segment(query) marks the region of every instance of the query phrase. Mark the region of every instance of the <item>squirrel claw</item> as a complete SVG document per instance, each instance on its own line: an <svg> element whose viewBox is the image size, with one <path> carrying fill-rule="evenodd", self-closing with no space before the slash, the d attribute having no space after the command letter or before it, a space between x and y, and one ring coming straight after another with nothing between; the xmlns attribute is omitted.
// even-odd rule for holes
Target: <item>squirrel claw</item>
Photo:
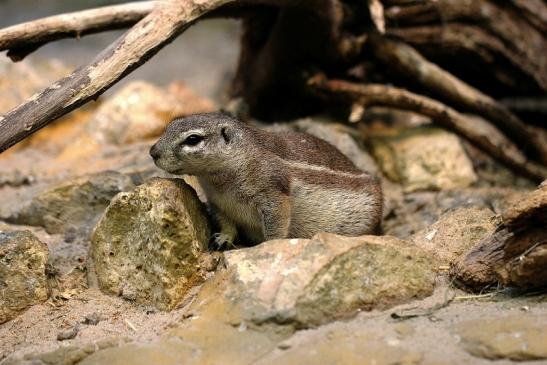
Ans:
<svg viewBox="0 0 547 365"><path fill-rule="evenodd" d="M217 250L220 250L224 248L234 248L236 247L233 242L233 238L228 235L221 232L220 232L213 234L212 239L214 248Z"/></svg>

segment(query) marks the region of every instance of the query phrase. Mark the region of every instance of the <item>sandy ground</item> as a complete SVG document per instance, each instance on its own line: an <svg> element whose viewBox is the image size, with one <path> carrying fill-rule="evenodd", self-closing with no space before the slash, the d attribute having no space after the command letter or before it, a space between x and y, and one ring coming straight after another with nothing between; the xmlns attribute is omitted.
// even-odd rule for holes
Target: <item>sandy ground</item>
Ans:
<svg viewBox="0 0 547 365"><path fill-rule="evenodd" d="M440 283L433 296L383 311L363 312L352 318L333 322L315 329L297 331L293 336L283 341L284 347L297 347L313 341L322 341L334 332L373 333L388 343L425 353L429 363L491 364L491 361L471 356L460 347L458 336L453 333L453 326L460 322L488 318L501 318L514 315L534 315L547 316L547 295L516 296L500 293L480 298L473 297L458 290L448 289L447 283ZM185 320L186 306L167 313L131 303L123 299L105 295L95 289L84 289L81 293L84 273L71 274L71 279L60 285L66 287L58 299L34 306L15 319L0 326L0 360L11 356L18 357L28 353L50 351L62 346L84 344L110 338L130 338L134 342L149 342L159 337L164 330ZM57 338L59 334L71 330L75 325L79 328L75 338L61 341ZM392 318L393 313L418 316L402 320ZM499 360L494 363L500 365L514 363L508 360ZM547 361L534 361L533 364L547 364ZM100 321L95 324L88 323L96 318ZM449 298L454 298L450 303L445 302Z"/></svg>

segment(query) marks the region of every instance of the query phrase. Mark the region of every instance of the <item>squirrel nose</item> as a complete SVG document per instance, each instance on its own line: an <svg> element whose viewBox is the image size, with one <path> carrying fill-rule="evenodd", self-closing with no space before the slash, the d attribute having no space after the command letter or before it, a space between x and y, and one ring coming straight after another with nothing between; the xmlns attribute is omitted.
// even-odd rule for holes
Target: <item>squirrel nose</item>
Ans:
<svg viewBox="0 0 547 365"><path fill-rule="evenodd" d="M156 142L151 148L149 152L150 156L155 160L159 158L161 154L161 153L158 147Z"/></svg>

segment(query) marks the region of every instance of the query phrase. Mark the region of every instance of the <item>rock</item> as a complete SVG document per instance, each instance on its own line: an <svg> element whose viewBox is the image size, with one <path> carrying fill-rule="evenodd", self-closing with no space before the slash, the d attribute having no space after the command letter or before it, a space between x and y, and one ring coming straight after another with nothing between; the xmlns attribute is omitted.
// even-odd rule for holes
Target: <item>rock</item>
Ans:
<svg viewBox="0 0 547 365"><path fill-rule="evenodd" d="M435 284L428 256L392 237L365 236L353 238L321 233L309 240L299 239L275 240L253 247L225 253L225 262L229 285L225 293L238 312L243 313L244 321L260 324L268 322L283 323L292 323L297 327L309 327L331 321L336 318L353 314L362 309L386 308L413 299L430 295Z"/></svg>
<svg viewBox="0 0 547 365"><path fill-rule="evenodd" d="M87 238L90 232L111 200L117 193L131 189L135 186L128 176L115 172L104 172L75 178L43 191L33 198L29 205L25 206L21 211L6 219L10 223L24 224L44 227L48 233L68 233L73 236L82 236Z"/></svg>
<svg viewBox="0 0 547 365"><path fill-rule="evenodd" d="M506 187L524 189L533 189L535 186L534 182L516 173L481 150L473 146L471 142L462 139L462 143L466 152L473 164L476 173L478 177L477 186L485 187L489 186L498 187Z"/></svg>
<svg viewBox="0 0 547 365"><path fill-rule="evenodd" d="M278 350L273 351L254 364L261 365L298 365L303 364L326 365L332 364L345 365L359 364L364 365L387 365L402 364L407 365L420 364L423 357L421 353L396 344L389 343L378 335L368 331L351 332L347 330L331 330L325 335L312 335L303 342L290 346L288 341L278 346Z"/></svg>
<svg viewBox="0 0 547 365"><path fill-rule="evenodd" d="M120 193L113 199L95 228L92 235L91 260L95 268L98 285L103 291L142 303L155 305L158 309L169 310L175 307L190 288L203 280L203 272L199 264L200 254L206 250L211 233L204 207L193 190L180 179L165 179L155 178L129 192Z"/></svg>
<svg viewBox="0 0 547 365"><path fill-rule="evenodd" d="M376 136L372 139L372 151L382 170L388 178L403 185L405 192L412 192L422 190L443 190L467 187L478 180L473 167L462 146L458 137L442 130L433 128L415 128L403 130L396 135Z"/></svg>
<svg viewBox="0 0 547 365"><path fill-rule="evenodd" d="M95 312L85 316L84 320L81 322L87 325L96 325L103 319L99 313Z"/></svg>
<svg viewBox="0 0 547 365"><path fill-rule="evenodd" d="M472 207L474 208L462 208L443 214L436 223L412 236L409 240L422 250L429 253L435 260L437 266L447 266L464 253L477 244L485 237L494 232L499 221L496 215L490 210L486 208Z"/></svg>
<svg viewBox="0 0 547 365"><path fill-rule="evenodd" d="M16 64L5 58L0 59L0 115L3 115L35 94L41 91L57 80L69 74L71 70L60 62L56 60L47 60L38 61L32 57L30 57Z"/></svg>
<svg viewBox="0 0 547 365"><path fill-rule="evenodd" d="M75 338L77 335L80 329L79 324L77 324L71 328L67 330L64 330L58 333L57 338L58 341L63 341Z"/></svg>
<svg viewBox="0 0 547 365"><path fill-rule="evenodd" d="M48 296L46 284L46 265L48 258L47 246L28 231L16 231L12 232L0 232L0 323L3 323L15 317L18 313L35 304L45 301Z"/></svg>
<svg viewBox="0 0 547 365"><path fill-rule="evenodd" d="M509 207L502 213L503 223L507 226L519 226L526 221L526 225L532 225L547 226L547 184L544 182L540 187L521 198L515 199L511 202Z"/></svg>
<svg viewBox="0 0 547 365"><path fill-rule="evenodd" d="M163 335L161 339L152 343L136 344L110 348L93 354L81 361L78 365L124 364L140 365L148 365L152 364L173 365L185 364L190 365L213 364L252 364L273 349L280 335L271 334L239 328L206 319L197 318L191 321L191 326L183 324Z"/></svg>
<svg viewBox="0 0 547 365"><path fill-rule="evenodd" d="M31 55L20 62L14 63L4 57L0 61L0 117L37 93L42 91L56 81L70 74L73 70L58 60L38 58ZM3 155L19 150L23 147L31 146L47 152L55 152L78 134L90 111L95 108L93 104L81 108L61 118L8 150Z"/></svg>
<svg viewBox="0 0 547 365"><path fill-rule="evenodd" d="M525 361L547 359L547 325L547 315L539 316L528 314L519 314L510 316L473 320L457 324L454 328L454 332L461 340L461 344L466 351L475 356L493 360L500 359L507 359Z"/></svg>
<svg viewBox="0 0 547 365"><path fill-rule="evenodd" d="M214 110L214 103L199 97L181 84L173 84L168 91L143 81L135 81L128 84L116 93L100 107L89 121L87 127L89 133L100 143L126 144L161 135L165 127L174 117Z"/></svg>
<svg viewBox="0 0 547 365"><path fill-rule="evenodd" d="M23 359L7 359L4 365L74 365L78 364L89 355L102 350L119 347L131 341L125 338L108 338L96 342L83 345L73 345L63 346L53 351L42 353L31 353L24 356Z"/></svg>
<svg viewBox="0 0 547 365"><path fill-rule="evenodd" d="M333 123L326 123L307 118L299 120L295 123L296 127L300 130L311 134L328 142L336 147L345 155L360 169L374 175L378 175L378 168L374 160L356 141L348 132L349 128L341 124Z"/></svg>
<svg viewBox="0 0 547 365"><path fill-rule="evenodd" d="M469 188L434 192L430 191L396 195L384 185L385 198L388 202L384 219L382 223L383 233L405 239L421 230L425 229L434 223L444 214L459 208L475 208L492 210L497 214L502 214L511 199L521 199L524 195L522 191L504 188Z"/></svg>

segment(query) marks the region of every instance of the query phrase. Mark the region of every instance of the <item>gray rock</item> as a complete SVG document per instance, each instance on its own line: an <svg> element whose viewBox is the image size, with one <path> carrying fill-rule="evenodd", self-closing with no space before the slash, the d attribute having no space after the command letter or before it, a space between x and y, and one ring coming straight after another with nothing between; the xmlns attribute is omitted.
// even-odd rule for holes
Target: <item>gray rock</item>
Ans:
<svg viewBox="0 0 547 365"><path fill-rule="evenodd" d="M365 236L353 238L321 233L309 240L296 239L269 241L255 247L227 252L224 256L229 285L225 294L244 316L244 320L258 324L269 322L292 323L297 327L309 327L328 322L336 318L354 314L361 309L385 308L417 298L428 296L433 292L434 278L429 257L403 242L392 237Z"/></svg>
<svg viewBox="0 0 547 365"><path fill-rule="evenodd" d="M24 207L17 213L6 219L9 223L23 224L44 227L49 234L62 233L71 236L83 236L87 238L90 232L111 200L117 193L132 189L134 185L129 176L114 172L104 172L75 178L41 192L34 197L29 204Z"/></svg>
<svg viewBox="0 0 547 365"><path fill-rule="evenodd" d="M443 190L467 187L478 180L473 169L473 165L467 156L458 137L442 130L433 128L415 128L402 130L399 134L381 137L377 136L372 139L372 151L382 170L389 179L402 184L405 192L411 192L423 190Z"/></svg>
<svg viewBox="0 0 547 365"><path fill-rule="evenodd" d="M509 200L521 198L525 193L517 190L491 187L492 188L471 188L433 192L416 192L394 197L388 189L384 190L386 200L391 201L386 210L382 226L384 233L405 239L414 234L434 224L443 214L459 208L473 208L488 209L497 214L501 214L507 206Z"/></svg>
<svg viewBox="0 0 547 365"><path fill-rule="evenodd" d="M355 139L348 132L349 128L340 123L327 123L308 118L299 120L295 124L298 129L313 135L326 141L335 146L355 164L361 170L377 175L379 170L374 160L363 147L359 145Z"/></svg>
<svg viewBox="0 0 547 365"><path fill-rule="evenodd" d="M46 265L48 258L47 246L28 231L17 231L13 232L0 232L0 323L3 323L15 317L18 313L35 304L45 301L48 296L46 284Z"/></svg>
<svg viewBox="0 0 547 365"><path fill-rule="evenodd" d="M169 310L175 307L191 287L200 283L203 279L203 271L200 265L200 254L206 249L211 232L204 208L193 189L179 179L165 179L155 178L129 192L121 193L114 198L95 228L92 235L91 260L94 266L99 287L105 292L121 296L129 300L154 305L159 309Z"/></svg>
<svg viewBox="0 0 547 365"><path fill-rule="evenodd" d="M31 353L26 355L22 358L11 358L7 359L4 365L73 365L78 364L85 358L98 351L112 348L116 348L130 342L130 340L125 338L108 338L92 343L80 345L69 345L60 347L53 351L42 353Z"/></svg>
<svg viewBox="0 0 547 365"><path fill-rule="evenodd" d="M468 321L456 325L453 330L459 338L464 349L471 354L475 356L493 360L498 359L506 359L526 361L533 360L547 359L547 317L520 313L522 314L503 317L498 317Z"/></svg>

